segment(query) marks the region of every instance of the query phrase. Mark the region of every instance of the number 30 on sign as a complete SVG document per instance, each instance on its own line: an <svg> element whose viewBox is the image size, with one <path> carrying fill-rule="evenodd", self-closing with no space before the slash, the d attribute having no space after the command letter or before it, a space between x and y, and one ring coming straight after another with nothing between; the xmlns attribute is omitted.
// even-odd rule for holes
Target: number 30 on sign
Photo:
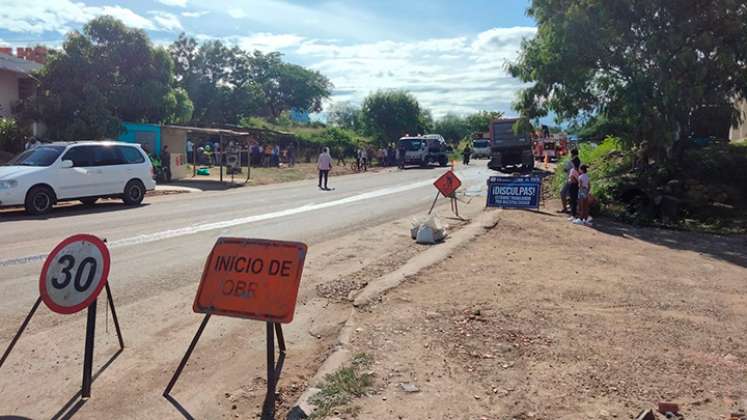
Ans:
<svg viewBox="0 0 747 420"><path fill-rule="evenodd" d="M70 237L61 242L48 256L43 266L40 277L40 294L44 302L52 311L63 314L70 314L75 313L89 306L97 297L107 282L110 266L110 256L106 244L100 239L92 235L79 234Z"/></svg>

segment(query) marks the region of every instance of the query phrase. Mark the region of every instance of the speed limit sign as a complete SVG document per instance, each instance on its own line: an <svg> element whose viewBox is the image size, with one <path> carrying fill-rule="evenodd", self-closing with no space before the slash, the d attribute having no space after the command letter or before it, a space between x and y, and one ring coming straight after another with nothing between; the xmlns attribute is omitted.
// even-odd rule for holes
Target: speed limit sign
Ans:
<svg viewBox="0 0 747 420"><path fill-rule="evenodd" d="M66 239L56 246L48 256L43 266L40 276L40 295L43 301L52 311L63 314L70 314L78 312L93 303L107 282L110 266L110 255L106 245L100 238L87 234L77 234Z"/></svg>

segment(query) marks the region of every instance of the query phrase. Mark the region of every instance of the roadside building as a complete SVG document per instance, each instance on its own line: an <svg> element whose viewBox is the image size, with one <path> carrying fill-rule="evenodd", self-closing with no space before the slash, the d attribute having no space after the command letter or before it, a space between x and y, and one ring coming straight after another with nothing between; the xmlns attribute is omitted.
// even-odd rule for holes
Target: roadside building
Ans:
<svg viewBox="0 0 747 420"><path fill-rule="evenodd" d="M33 95L35 90L35 85L34 80L31 74L42 67L41 63L33 60L44 61L46 54L46 50L40 49L35 49L17 48L17 55L13 55L13 50L10 48L0 48L0 118L3 118L12 116L12 108L18 100L27 98ZM41 125L37 124L33 124L32 131L34 135L41 135Z"/></svg>
<svg viewBox="0 0 747 420"><path fill-rule="evenodd" d="M737 141L747 139L747 100L742 100L740 107L742 113L742 117L743 121L738 127L731 127L729 137L730 141Z"/></svg>

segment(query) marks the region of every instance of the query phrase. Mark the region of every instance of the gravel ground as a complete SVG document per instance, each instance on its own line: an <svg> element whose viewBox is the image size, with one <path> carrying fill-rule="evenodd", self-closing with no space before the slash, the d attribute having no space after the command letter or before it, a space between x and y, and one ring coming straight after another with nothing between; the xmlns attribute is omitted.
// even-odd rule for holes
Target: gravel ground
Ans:
<svg viewBox="0 0 747 420"><path fill-rule="evenodd" d="M659 402L677 402L686 419L722 419L747 404L747 343L745 339L747 267L746 237L723 237L650 229L640 229L600 220L591 228L571 224L548 208L542 212L504 211L499 225L464 249L389 293L383 301L357 314L358 326L352 350L373 355L376 384L372 394L354 403L360 407L359 418L396 419L562 419L632 418L643 409L655 408Z"/></svg>

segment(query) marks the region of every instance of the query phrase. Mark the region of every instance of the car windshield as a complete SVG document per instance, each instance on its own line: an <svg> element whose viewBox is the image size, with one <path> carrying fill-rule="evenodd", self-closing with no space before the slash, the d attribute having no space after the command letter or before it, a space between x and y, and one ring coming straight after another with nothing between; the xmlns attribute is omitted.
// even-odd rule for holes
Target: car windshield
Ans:
<svg viewBox="0 0 747 420"><path fill-rule="evenodd" d="M66 146L40 146L35 148L25 151L10 160L6 165L11 166L31 166L46 167L51 165L59 156L64 150Z"/></svg>
<svg viewBox="0 0 747 420"><path fill-rule="evenodd" d="M478 140L473 142L473 147L481 148L488 147L489 145L489 141L487 140Z"/></svg>
<svg viewBox="0 0 747 420"><path fill-rule="evenodd" d="M402 147L406 150L411 151L417 151L421 149L424 141L419 139L403 139L405 140L400 140L400 147Z"/></svg>

